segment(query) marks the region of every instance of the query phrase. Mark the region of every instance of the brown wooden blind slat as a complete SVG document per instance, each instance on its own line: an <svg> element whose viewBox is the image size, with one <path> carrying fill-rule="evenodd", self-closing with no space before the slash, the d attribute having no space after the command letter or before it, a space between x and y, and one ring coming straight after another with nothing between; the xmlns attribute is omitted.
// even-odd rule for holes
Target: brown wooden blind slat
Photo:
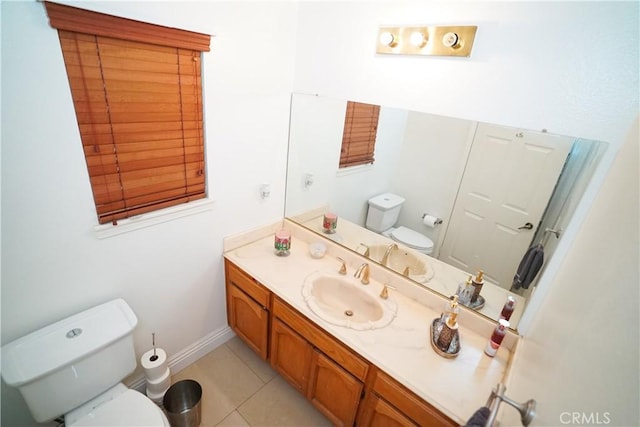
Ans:
<svg viewBox="0 0 640 427"><path fill-rule="evenodd" d="M202 51L208 51L209 36L206 36L206 49L194 42L184 43L193 33L146 24L46 2L52 26L59 28L59 35L100 224L105 223L205 197L204 153L200 56ZM125 40L118 37L130 37L132 31L142 34L146 31L162 37L164 45L158 45L158 37L135 37ZM92 24L87 27L77 24L84 19ZM118 27L125 30L114 32L106 27ZM94 20L102 20L98 26Z"/></svg>
<svg viewBox="0 0 640 427"><path fill-rule="evenodd" d="M376 105L348 101L345 116L345 120L339 167L341 168L364 164L373 163L380 107Z"/></svg>
<svg viewBox="0 0 640 427"><path fill-rule="evenodd" d="M66 30L78 33L98 35L120 39L136 41L157 45L189 49L207 53L210 49L210 35L147 23L86 10L44 1L51 26L59 30Z"/></svg>

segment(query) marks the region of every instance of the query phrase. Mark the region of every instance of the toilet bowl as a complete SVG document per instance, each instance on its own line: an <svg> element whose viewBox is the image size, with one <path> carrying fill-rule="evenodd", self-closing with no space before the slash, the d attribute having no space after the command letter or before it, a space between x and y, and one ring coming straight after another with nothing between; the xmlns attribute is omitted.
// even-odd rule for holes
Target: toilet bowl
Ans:
<svg viewBox="0 0 640 427"><path fill-rule="evenodd" d="M390 193L384 193L369 199L367 217L365 225L368 229L391 238L393 240L419 252L426 254L431 254L434 246L433 241L428 237L418 232L403 226L395 227L394 226L398 219L401 207L405 199L397 195Z"/></svg>
<svg viewBox="0 0 640 427"><path fill-rule="evenodd" d="M432 254L434 245L432 240L426 236L422 234L403 226L391 229L382 233L382 234L403 245L424 254Z"/></svg>
<svg viewBox="0 0 640 427"><path fill-rule="evenodd" d="M137 365L132 335L138 319L123 299L116 299L61 320L2 346L2 377L6 384L19 389L34 419L39 423L48 422L64 414L66 426L154 426L161 427L170 425L162 409L147 397L135 390L129 389L120 382L134 371Z"/></svg>
<svg viewBox="0 0 640 427"><path fill-rule="evenodd" d="M66 427L131 426L171 426L163 411L147 397L138 391L127 388L124 384L120 383L107 391L76 409L66 414L64 418Z"/></svg>

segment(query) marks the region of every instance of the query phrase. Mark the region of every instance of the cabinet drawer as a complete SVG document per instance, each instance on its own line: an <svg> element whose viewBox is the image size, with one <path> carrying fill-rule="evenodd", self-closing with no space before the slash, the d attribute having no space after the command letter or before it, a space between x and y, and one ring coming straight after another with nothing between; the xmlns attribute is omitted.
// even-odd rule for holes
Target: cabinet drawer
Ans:
<svg viewBox="0 0 640 427"><path fill-rule="evenodd" d="M227 281L241 289L253 299L264 307L268 309L270 291L265 287L249 276L232 263L225 259L225 266Z"/></svg>
<svg viewBox="0 0 640 427"><path fill-rule="evenodd" d="M313 345L361 381L365 381L369 366L367 362L354 354L346 347L340 343L334 338L295 311L279 298L275 297L273 301L273 315L279 318L293 329L299 333Z"/></svg>
<svg viewBox="0 0 640 427"><path fill-rule="evenodd" d="M373 390L380 396L405 414L420 426L459 426L457 424L402 385L386 374L379 370L374 381Z"/></svg>

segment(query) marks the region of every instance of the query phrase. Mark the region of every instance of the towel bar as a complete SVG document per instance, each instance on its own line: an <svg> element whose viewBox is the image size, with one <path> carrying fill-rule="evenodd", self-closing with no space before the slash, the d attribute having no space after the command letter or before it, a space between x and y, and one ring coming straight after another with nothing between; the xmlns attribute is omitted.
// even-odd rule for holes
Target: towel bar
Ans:
<svg viewBox="0 0 640 427"><path fill-rule="evenodd" d="M562 231L563 230L555 230L550 228L546 228L545 231L545 233L552 233L554 234L556 238L559 238Z"/></svg>
<svg viewBox="0 0 640 427"><path fill-rule="evenodd" d="M503 401L515 408L520 412L523 426L527 427L533 419L535 415L536 401L531 399L523 403L518 403L510 399L504 395L506 388L501 382L492 391L486 405L491 411L486 424L487 427L493 427L497 414L500 405Z"/></svg>

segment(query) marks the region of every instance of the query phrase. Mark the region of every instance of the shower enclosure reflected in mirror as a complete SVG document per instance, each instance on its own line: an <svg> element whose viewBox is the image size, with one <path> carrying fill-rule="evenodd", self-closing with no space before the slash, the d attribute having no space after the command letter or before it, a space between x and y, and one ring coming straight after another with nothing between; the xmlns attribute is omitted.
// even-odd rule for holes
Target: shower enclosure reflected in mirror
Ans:
<svg viewBox="0 0 640 427"><path fill-rule="evenodd" d="M515 329L536 281L513 287L513 279L528 249L538 245L545 260L540 269L548 262L586 187L594 170L607 147L606 143L467 120L381 106L373 163L343 169L338 168L347 100L295 93L292 99L285 216L318 233L362 254L368 251L373 261L380 262L386 248L397 242L401 250L387 254L386 266L445 296L453 295L469 275L481 270L485 271L485 284L482 293L486 303L476 311L496 320L508 295L512 295L518 301L512 324ZM403 227L425 236L433 242L433 248L428 255L416 250L414 246L384 232L370 230L365 227L370 199L385 192L404 199L392 229ZM329 235L322 232L322 215L328 211L339 216L337 233ZM424 224L424 214L442 219L441 225ZM417 271L424 267L429 271Z"/></svg>

